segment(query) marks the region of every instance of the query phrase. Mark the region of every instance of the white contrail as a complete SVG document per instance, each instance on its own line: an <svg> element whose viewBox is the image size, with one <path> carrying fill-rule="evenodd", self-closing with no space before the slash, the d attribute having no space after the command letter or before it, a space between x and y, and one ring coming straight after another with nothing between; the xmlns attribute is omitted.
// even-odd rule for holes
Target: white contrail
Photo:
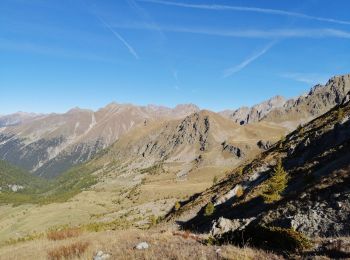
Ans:
<svg viewBox="0 0 350 260"><path fill-rule="evenodd" d="M129 29L142 30L158 30L159 28L163 31L167 32L171 32L188 33L209 35L216 36L228 37L247 38L264 38L268 39L285 38L325 38L329 37L350 39L350 32L346 31L329 28L311 29L306 28L284 29L256 30L253 29L249 30L221 29L210 28L192 27L186 27L166 26L156 27L152 25L140 24L112 24L112 27L117 28Z"/></svg>
<svg viewBox="0 0 350 260"><path fill-rule="evenodd" d="M258 52L249 57L243 61L239 64L233 67L229 68L224 71L223 76L225 78L230 76L240 71L250 64L251 63L263 55L271 49L276 43L276 41L274 41L270 43Z"/></svg>
<svg viewBox="0 0 350 260"><path fill-rule="evenodd" d="M114 34L123 44L133 56L137 59L139 59L139 57L135 50L134 49L120 34L114 30L113 29L110 25L105 22L102 18L98 17L99 20Z"/></svg>
<svg viewBox="0 0 350 260"><path fill-rule="evenodd" d="M273 9L254 7L239 6L223 5L219 5L213 4L209 5L205 4L194 4L178 2L172 2L160 0L137 0L140 2L144 2L164 5L181 7L185 8L189 8L209 10L237 11L248 12L263 13L275 15L289 16L301 18L326 22L333 23L341 24L350 25L350 21L336 19L323 17L313 16L301 13L282 10L277 9Z"/></svg>

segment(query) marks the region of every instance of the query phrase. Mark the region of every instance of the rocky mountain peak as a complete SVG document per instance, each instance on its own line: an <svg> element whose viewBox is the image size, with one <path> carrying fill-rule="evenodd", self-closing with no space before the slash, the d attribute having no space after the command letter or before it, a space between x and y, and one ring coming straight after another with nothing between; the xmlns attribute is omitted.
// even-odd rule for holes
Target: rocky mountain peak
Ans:
<svg viewBox="0 0 350 260"><path fill-rule="evenodd" d="M220 114L233 120L233 121L242 125L244 124L256 122L260 120L272 110L276 108L282 107L286 102L286 99L283 97L278 95L266 101L265 101L251 107L242 107L236 110L228 110L221 112L220 113Z"/></svg>

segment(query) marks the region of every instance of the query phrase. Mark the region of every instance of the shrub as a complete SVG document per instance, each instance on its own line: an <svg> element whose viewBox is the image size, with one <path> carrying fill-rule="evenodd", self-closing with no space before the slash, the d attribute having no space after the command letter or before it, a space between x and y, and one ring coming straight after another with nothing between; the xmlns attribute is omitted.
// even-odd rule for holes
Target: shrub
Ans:
<svg viewBox="0 0 350 260"><path fill-rule="evenodd" d="M343 120L344 116L344 111L340 106L337 111L337 122L341 122Z"/></svg>
<svg viewBox="0 0 350 260"><path fill-rule="evenodd" d="M210 202L206 205L204 213L204 216L210 216L214 213L215 209L214 204L211 202Z"/></svg>
<svg viewBox="0 0 350 260"><path fill-rule="evenodd" d="M219 177L215 176L213 178L213 185L217 184L218 180L218 178Z"/></svg>
<svg viewBox="0 0 350 260"><path fill-rule="evenodd" d="M67 259L77 257L81 257L86 250L88 248L89 244L88 242L78 242L65 246L61 246L48 251L48 259L51 260L56 260Z"/></svg>
<svg viewBox="0 0 350 260"><path fill-rule="evenodd" d="M286 172L283 167L281 159L279 159L277 164L272 175L266 183L263 189L262 195L265 202L268 203L272 203L272 202L280 200L281 196L287 185L288 180L288 176Z"/></svg>
<svg viewBox="0 0 350 260"><path fill-rule="evenodd" d="M176 201L174 207L176 212L177 211L181 208L181 205L179 201Z"/></svg>
<svg viewBox="0 0 350 260"><path fill-rule="evenodd" d="M293 229L289 229L277 227L261 227L263 233L265 233L265 236L272 241L275 245L278 248L290 251L300 251L311 248L312 244L312 242L305 236L301 233Z"/></svg>
<svg viewBox="0 0 350 260"><path fill-rule="evenodd" d="M63 228L65 229L57 230L58 229L49 230L47 233L47 238L50 240L55 240L53 241L59 240L63 240L68 238L75 237L79 236L82 232L80 228Z"/></svg>
<svg viewBox="0 0 350 260"><path fill-rule="evenodd" d="M212 236L210 236L206 239L205 244L210 246L212 245L215 245L217 243L216 239Z"/></svg>
<svg viewBox="0 0 350 260"><path fill-rule="evenodd" d="M236 192L236 196L237 198L241 197L244 193L243 187L240 185L239 185Z"/></svg>
<svg viewBox="0 0 350 260"><path fill-rule="evenodd" d="M158 216L152 215L149 217L149 220L150 226L153 226L159 223L160 219L161 218L156 217Z"/></svg>
<svg viewBox="0 0 350 260"><path fill-rule="evenodd" d="M263 225L251 225L241 231L237 230L232 232L228 232L222 235L218 240L220 244L229 242L235 244L242 246L245 246L248 240L250 245L270 250L293 252L298 252L306 250L311 248L313 244L311 240L301 233L293 229L287 228L283 228L271 226L270 227Z"/></svg>
<svg viewBox="0 0 350 260"><path fill-rule="evenodd" d="M286 140L286 137L284 136L282 136L279 143L279 148L282 149L283 148L283 144Z"/></svg>
<svg viewBox="0 0 350 260"><path fill-rule="evenodd" d="M303 127L300 123L297 128L297 132L302 133L304 132Z"/></svg>

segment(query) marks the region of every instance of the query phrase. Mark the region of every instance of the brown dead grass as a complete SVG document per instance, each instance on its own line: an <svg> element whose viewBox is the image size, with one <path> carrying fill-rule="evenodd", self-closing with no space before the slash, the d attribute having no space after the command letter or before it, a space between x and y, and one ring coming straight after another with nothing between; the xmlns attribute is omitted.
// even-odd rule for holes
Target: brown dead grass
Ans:
<svg viewBox="0 0 350 260"><path fill-rule="evenodd" d="M53 260L70 259L76 257L81 257L89 246L89 242L76 242L69 245L64 246L60 246L56 248L52 249L48 251L47 256L49 260Z"/></svg>
<svg viewBox="0 0 350 260"><path fill-rule="evenodd" d="M63 228L65 229L57 230L51 230L47 232L47 238L50 240L56 241L57 240L63 240L68 238L77 237L82 233L81 229L77 228Z"/></svg>

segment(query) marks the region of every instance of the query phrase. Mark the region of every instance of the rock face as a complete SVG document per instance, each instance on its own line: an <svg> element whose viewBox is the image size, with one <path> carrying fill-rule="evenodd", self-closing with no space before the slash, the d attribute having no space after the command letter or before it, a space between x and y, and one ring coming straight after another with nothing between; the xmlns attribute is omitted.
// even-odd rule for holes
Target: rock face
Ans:
<svg viewBox="0 0 350 260"><path fill-rule="evenodd" d="M210 234L215 237L217 237L228 232L233 232L238 230L242 230L250 223L254 220L255 220L255 216L249 219L234 219L232 220L221 217L217 220L213 221L213 225L210 231Z"/></svg>
<svg viewBox="0 0 350 260"><path fill-rule="evenodd" d="M34 115L31 114L19 113L13 115L0 117L0 158L34 173L41 176L48 177L55 177L72 166L86 161L102 149L110 145L132 129L152 121L182 118L190 114L199 110L195 105L180 105L172 109L164 107L153 106L139 107L137 106L112 103L101 109L95 112L90 110L75 108L64 114Z"/></svg>
<svg viewBox="0 0 350 260"><path fill-rule="evenodd" d="M226 141L225 141L222 143L223 151L226 151L234 155L238 158L240 158L244 156L244 154L240 148L230 144L226 143Z"/></svg>

